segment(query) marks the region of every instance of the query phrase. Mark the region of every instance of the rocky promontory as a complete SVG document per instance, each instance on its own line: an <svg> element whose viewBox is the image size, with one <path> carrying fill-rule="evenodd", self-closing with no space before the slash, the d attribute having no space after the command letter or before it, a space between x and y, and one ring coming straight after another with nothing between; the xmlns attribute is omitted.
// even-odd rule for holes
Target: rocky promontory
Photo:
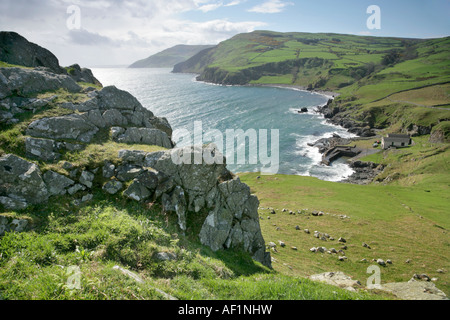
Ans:
<svg viewBox="0 0 450 320"><path fill-rule="evenodd" d="M164 212L175 215L180 233L189 232L189 217L196 214L203 223L197 236L200 242L214 251L231 248L239 248L250 254L254 259L267 266L271 265L270 255L266 250L259 223L258 210L259 201L239 178L227 170L225 162L220 164L176 164L173 160L174 155L181 154L202 155L216 153L214 145L182 148L176 148L172 140L172 129L166 118L156 116L129 93L112 86L102 87L89 69L84 69L76 65L63 69L48 51L30 43L15 33L1 32L0 37L0 60L16 66L0 68L0 133L4 132L0 140L0 211L20 211L37 204L44 204L57 196L71 197L73 206L78 206L92 200L94 192L100 191L110 195L120 195L130 201L160 204ZM71 160L78 154L90 157L86 152L94 144L111 146L118 149L112 156L82 165ZM156 146L160 151L152 152L139 150L136 146Z"/></svg>

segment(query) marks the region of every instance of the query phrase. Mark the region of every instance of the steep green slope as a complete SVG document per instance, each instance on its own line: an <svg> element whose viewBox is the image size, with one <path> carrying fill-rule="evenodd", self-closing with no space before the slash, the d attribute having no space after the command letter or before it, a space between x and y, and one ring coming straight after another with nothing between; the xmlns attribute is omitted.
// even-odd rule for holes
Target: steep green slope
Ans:
<svg viewBox="0 0 450 320"><path fill-rule="evenodd" d="M155 54L145 59L140 60L135 62L128 67L131 68L171 68L175 66L175 65L188 59L195 55L199 52L213 46L207 45L178 45Z"/></svg>
<svg viewBox="0 0 450 320"><path fill-rule="evenodd" d="M425 134L431 133L433 127L450 118L449 106L450 102L448 85L450 81L450 37L430 40L372 37L336 34L282 33L266 31L256 31L251 33L241 34L223 42L214 48L200 53L175 67L174 72L199 72L198 80L229 85L246 85L279 84L300 87L306 89L338 92L340 96L330 105L332 117L339 113L339 118L358 122L360 127L368 126L372 128L390 128L394 131L419 131Z"/></svg>

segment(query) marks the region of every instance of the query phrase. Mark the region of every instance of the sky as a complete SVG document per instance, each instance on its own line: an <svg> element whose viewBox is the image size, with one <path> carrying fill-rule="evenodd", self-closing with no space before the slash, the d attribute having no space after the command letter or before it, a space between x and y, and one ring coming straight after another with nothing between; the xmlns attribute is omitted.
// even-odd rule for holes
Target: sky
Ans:
<svg viewBox="0 0 450 320"><path fill-rule="evenodd" d="M415 38L436 38L450 35L450 0L259 0L56 0L0 0L0 31L16 31L29 40L52 51L58 58L61 65L66 66L77 63L84 67L127 65L178 44L216 44L240 33L258 30L269 30L283 32L329 32L345 34ZM374 5L378 7L379 11L367 10ZM373 22L378 22L378 29L373 28Z"/></svg>

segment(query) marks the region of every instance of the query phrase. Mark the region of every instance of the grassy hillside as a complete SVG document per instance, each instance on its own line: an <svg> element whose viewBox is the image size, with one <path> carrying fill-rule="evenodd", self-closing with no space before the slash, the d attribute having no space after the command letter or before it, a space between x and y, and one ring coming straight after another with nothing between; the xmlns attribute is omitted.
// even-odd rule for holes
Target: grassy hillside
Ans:
<svg viewBox="0 0 450 320"><path fill-rule="evenodd" d="M256 31L251 33L241 34L221 43L217 47L199 54L177 67L178 72L200 72L199 80L225 84L279 84L297 86L310 89L338 92L340 95L334 103L347 117L376 128L395 126L394 130L408 130L409 126L416 125L431 128L440 122L450 119L449 99L450 65L450 37L430 40L373 37L346 35L339 34L279 33L267 31Z"/></svg>
<svg viewBox="0 0 450 320"><path fill-rule="evenodd" d="M132 68L172 68L177 64L186 60L190 58L199 52L205 49L212 47L208 45L179 45L172 47L155 54L145 59L140 60L135 62L128 67Z"/></svg>
<svg viewBox="0 0 450 320"><path fill-rule="evenodd" d="M373 259L393 260L391 264L381 268L381 283L409 281L415 273L438 278L435 285L448 294L450 290L449 277L447 273L438 273L439 269L446 270L450 267L448 257L448 247L450 243L448 232L450 227L448 185L443 189L439 186L431 184L411 187L374 185L362 186L321 181L315 178L283 175L257 177L256 173L240 174L241 180L248 184L261 201L260 207L261 227L266 241L278 244L280 240L286 243L286 247L277 246L277 252L271 252L275 261L272 265L276 271L293 276L304 276L332 270L340 270L365 284L369 275L366 269L371 265L376 264ZM340 250L344 245L348 247L338 254L318 253L310 253L310 248L320 246ZM324 241L313 236L314 231L328 234L335 239ZM313 211L324 212L323 216L312 216ZM338 256L344 255L349 259L342 261L338 261ZM346 243L337 242L340 237L346 239ZM277 214L271 214L269 208L274 208ZM370 248L363 247L363 243L369 244ZM303 231L309 228L310 234ZM448 180L448 175L442 179Z"/></svg>

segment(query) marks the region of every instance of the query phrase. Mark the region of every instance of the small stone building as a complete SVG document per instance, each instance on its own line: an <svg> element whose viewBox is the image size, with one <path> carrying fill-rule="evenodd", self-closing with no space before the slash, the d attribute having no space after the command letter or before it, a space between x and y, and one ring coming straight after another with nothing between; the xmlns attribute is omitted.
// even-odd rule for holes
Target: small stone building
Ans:
<svg viewBox="0 0 450 320"><path fill-rule="evenodd" d="M412 142L410 135L406 134L388 134L388 136L387 137L383 137L382 142L382 147L383 149L387 149L390 147L398 148L410 146Z"/></svg>

